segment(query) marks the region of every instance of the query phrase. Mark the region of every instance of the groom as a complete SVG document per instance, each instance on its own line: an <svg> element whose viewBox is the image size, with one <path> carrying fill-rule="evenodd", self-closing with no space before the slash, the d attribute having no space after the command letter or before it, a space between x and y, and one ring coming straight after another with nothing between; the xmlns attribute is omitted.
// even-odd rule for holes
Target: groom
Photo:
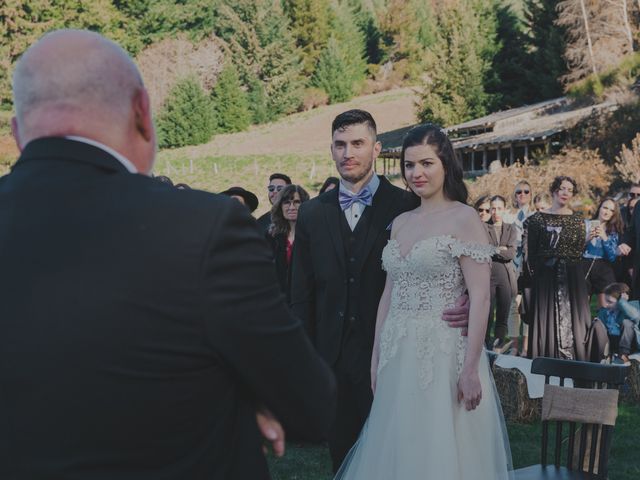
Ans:
<svg viewBox="0 0 640 480"><path fill-rule="evenodd" d="M376 139L376 123L368 112L361 110L348 110L333 120L331 153L341 178L340 187L304 203L299 212L293 258L292 309L303 321L319 353L332 367L337 379L338 393L336 419L329 436L329 445L334 471L338 469L347 453L356 440L369 412L372 401L370 367L378 303L385 285L385 273L381 267L381 254L389 238L391 221L401 213L419 206L419 200L415 195L392 185L385 177L373 174L374 163L382 146ZM444 318L453 327L466 327L468 320L468 308L465 296L460 302L460 306L446 312Z"/></svg>

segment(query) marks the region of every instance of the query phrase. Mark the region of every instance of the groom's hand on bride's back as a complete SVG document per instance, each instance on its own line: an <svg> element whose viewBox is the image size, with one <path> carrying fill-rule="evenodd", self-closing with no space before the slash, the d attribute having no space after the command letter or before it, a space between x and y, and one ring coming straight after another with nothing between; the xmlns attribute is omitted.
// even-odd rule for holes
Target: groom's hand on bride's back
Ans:
<svg viewBox="0 0 640 480"><path fill-rule="evenodd" d="M464 294L457 299L454 306L443 311L443 320L448 323L449 327L454 328L462 328L462 335L466 336L469 319L469 308L470 304L468 294Z"/></svg>

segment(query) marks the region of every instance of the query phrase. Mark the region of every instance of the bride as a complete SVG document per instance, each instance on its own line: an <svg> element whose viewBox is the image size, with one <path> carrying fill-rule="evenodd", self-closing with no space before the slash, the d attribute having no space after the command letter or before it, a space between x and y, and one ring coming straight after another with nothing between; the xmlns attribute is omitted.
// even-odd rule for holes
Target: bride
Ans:
<svg viewBox="0 0 640 480"><path fill-rule="evenodd" d="M374 399L371 412L358 441L350 451L335 478L339 480L448 480L467 479L494 480L511 478L511 458L501 410L483 345L489 308L490 261L495 248L489 245L486 232L475 210L466 205L467 191L462 179L462 170L446 135L438 126L422 125L412 129L404 140L401 156L402 175L410 189L421 198L421 206L397 217L392 224L391 237L381 256L388 279L378 309L371 372ZM440 319L445 308L450 307L466 289L470 298L468 337L464 337L459 330L447 327Z"/></svg>

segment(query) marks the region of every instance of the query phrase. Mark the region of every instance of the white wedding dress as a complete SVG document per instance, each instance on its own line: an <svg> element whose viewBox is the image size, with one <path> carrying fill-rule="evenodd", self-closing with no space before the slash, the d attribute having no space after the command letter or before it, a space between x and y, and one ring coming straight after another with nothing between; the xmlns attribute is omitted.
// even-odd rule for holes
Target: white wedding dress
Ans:
<svg viewBox="0 0 640 480"><path fill-rule="evenodd" d="M478 262L490 262L494 247L463 242L447 234L419 240L403 258L397 240L390 240L382 254L383 266L393 281L390 309L381 331L377 386L371 411L358 440L347 456L335 478L341 480L499 480L512 478L511 458L502 413L486 355L481 356L479 371L482 388L482 399L476 410L468 411L457 399L457 381L464 361L466 340L457 328L449 328L442 319L443 310L453 305L466 289L458 258L466 255Z"/></svg>

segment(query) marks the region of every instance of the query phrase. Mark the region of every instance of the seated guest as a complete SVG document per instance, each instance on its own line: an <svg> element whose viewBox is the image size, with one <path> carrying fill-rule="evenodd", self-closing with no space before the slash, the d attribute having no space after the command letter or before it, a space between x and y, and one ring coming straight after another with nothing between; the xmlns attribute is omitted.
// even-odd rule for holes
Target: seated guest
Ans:
<svg viewBox="0 0 640 480"><path fill-rule="evenodd" d="M324 182L319 191L319 195L320 195L326 192L334 189L338 187L340 182L338 178L336 177L328 177Z"/></svg>
<svg viewBox="0 0 640 480"><path fill-rule="evenodd" d="M503 217L506 205L506 199L500 195L492 196L490 203L491 213L491 221L486 226L491 243L498 248L498 253L492 256L491 290L491 304L485 341L488 347L499 353L504 351L510 346L504 342L508 329L508 317L512 301L517 292L517 276L513 261L516 254L518 239L517 229L513 224L503 223ZM491 327L494 323L494 339L491 341Z"/></svg>
<svg viewBox="0 0 640 480"><path fill-rule="evenodd" d="M604 288L605 304L598 312L598 318L605 324L610 341L610 352L618 354L623 362L629 362L628 356L634 351L638 350L640 343L640 330L639 326L640 316L640 302L636 301L628 301L629 286L623 283L614 283Z"/></svg>
<svg viewBox="0 0 640 480"><path fill-rule="evenodd" d="M271 213L272 222L267 237L272 247L275 261L277 274L281 289L287 299L288 303L290 300L291 259L295 238L295 229L299 209L301 204L309 200L309 195L303 188L297 185L288 185L281 192L273 206Z"/></svg>
<svg viewBox="0 0 640 480"><path fill-rule="evenodd" d="M47 33L23 54L13 72L13 134L21 153L11 172L0 180L0 479L165 480L267 480L269 476L261 434L282 454L284 438L280 424L290 434L325 439L333 418L335 384L330 370L314 350L300 321L290 313L280 295L268 245L245 208L225 196L194 190L179 191L148 177L155 161L156 139L149 98L136 65L121 47L92 31L65 30Z"/></svg>
<svg viewBox="0 0 640 480"><path fill-rule="evenodd" d="M582 262L589 295L597 294L599 307L604 307L604 288L615 281L614 263L618 255L617 250L619 239L622 233L622 221L618 204L610 197L606 197L600 204L593 219L586 221L587 239Z"/></svg>
<svg viewBox="0 0 640 480"><path fill-rule="evenodd" d="M278 195L286 186L292 184L291 178L285 174L279 173L272 173L269 178L269 183L267 187L269 203L273 206ZM268 211L256 220L261 230L266 234L272 222L271 215L271 211Z"/></svg>
<svg viewBox="0 0 640 480"><path fill-rule="evenodd" d="M229 196L243 205L248 209L251 214L256 210L258 206L258 199L256 195L251 192L246 190L242 187L234 186L220 193L223 195Z"/></svg>

